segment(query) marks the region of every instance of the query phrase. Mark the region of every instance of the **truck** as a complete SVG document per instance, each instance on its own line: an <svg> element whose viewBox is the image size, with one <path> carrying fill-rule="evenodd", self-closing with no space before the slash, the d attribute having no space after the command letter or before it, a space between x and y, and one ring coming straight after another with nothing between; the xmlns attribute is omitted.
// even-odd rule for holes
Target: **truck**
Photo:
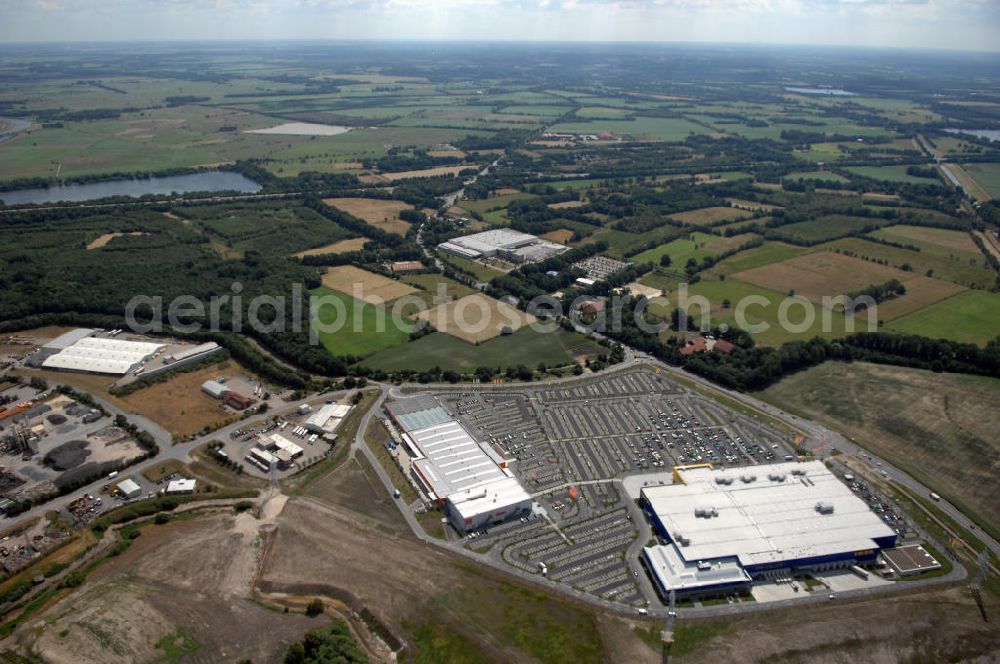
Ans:
<svg viewBox="0 0 1000 664"><path fill-rule="evenodd" d="M937 494L934 492L929 492L929 497L933 500L937 502L941 502L941 497Z"/></svg>

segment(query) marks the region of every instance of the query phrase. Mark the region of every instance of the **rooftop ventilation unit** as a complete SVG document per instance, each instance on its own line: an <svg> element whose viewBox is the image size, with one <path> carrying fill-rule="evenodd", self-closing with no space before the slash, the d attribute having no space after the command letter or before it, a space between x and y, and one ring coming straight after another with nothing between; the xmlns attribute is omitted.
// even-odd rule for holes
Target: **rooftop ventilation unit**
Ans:
<svg viewBox="0 0 1000 664"><path fill-rule="evenodd" d="M806 471L805 470L800 468L796 468L791 470L791 474L797 476L802 476L806 475Z"/></svg>
<svg viewBox="0 0 1000 664"><path fill-rule="evenodd" d="M747 474L743 474L740 478L743 483L748 484L753 482L757 479L755 475Z"/></svg>
<svg viewBox="0 0 1000 664"><path fill-rule="evenodd" d="M816 503L815 509L818 513L826 515L833 514L834 510L834 506L832 503L820 501Z"/></svg>
<svg viewBox="0 0 1000 664"><path fill-rule="evenodd" d="M772 473L768 475L769 480L776 482L782 482L786 479L786 475L782 473Z"/></svg>
<svg viewBox="0 0 1000 664"><path fill-rule="evenodd" d="M733 479L730 477L724 476L720 476L715 478L715 482L720 485L730 485L733 483Z"/></svg>
<svg viewBox="0 0 1000 664"><path fill-rule="evenodd" d="M699 561L697 564L697 569L700 571L707 571L712 569L712 564L707 561Z"/></svg>
<svg viewBox="0 0 1000 664"><path fill-rule="evenodd" d="M714 507L708 506L696 507L694 511L696 517L702 518L706 518L706 519L718 516L718 512Z"/></svg>

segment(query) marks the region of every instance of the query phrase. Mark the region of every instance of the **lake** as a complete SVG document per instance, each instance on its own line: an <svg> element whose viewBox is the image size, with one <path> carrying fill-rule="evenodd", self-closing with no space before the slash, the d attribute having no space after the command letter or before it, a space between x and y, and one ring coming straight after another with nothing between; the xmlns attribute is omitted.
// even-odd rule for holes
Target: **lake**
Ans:
<svg viewBox="0 0 1000 664"><path fill-rule="evenodd" d="M784 90L801 94L836 96L856 96L854 93L840 89L828 88L793 87L792 87L786 87Z"/></svg>
<svg viewBox="0 0 1000 664"><path fill-rule="evenodd" d="M1000 142L1000 130L972 130L964 129L948 128L943 131L953 134L965 134L994 141Z"/></svg>
<svg viewBox="0 0 1000 664"><path fill-rule="evenodd" d="M34 204L88 201L113 196L139 197L147 194L166 195L177 193L227 191L237 191L243 193L257 193L262 186L238 173L225 171L207 171L194 174L186 175L77 184L56 185L46 188L38 188L13 191L0 191L0 201L7 205Z"/></svg>

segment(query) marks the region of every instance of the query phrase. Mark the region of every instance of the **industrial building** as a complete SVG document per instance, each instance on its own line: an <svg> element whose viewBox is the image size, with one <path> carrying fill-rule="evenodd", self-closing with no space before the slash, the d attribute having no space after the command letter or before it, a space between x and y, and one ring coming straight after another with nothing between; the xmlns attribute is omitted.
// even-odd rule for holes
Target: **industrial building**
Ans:
<svg viewBox="0 0 1000 664"><path fill-rule="evenodd" d="M336 431L342 421L353 407L347 404L337 404L332 402L323 405L302 424L310 431L314 433L325 434L331 434Z"/></svg>
<svg viewBox="0 0 1000 664"><path fill-rule="evenodd" d="M193 493L195 489L197 480L193 479L177 479L169 482L165 491L167 495L188 494Z"/></svg>
<svg viewBox="0 0 1000 664"><path fill-rule="evenodd" d="M438 245L439 249L459 257L474 260L482 258L499 258L515 263L538 262L567 251L565 246L545 240L529 234L509 229L503 228L490 230L449 240Z"/></svg>
<svg viewBox="0 0 1000 664"><path fill-rule="evenodd" d="M79 328L66 333L49 342L36 355L30 363L48 369L66 370L100 374L123 375L135 369L165 347L164 344L94 336L97 330L86 328Z"/></svg>
<svg viewBox="0 0 1000 664"><path fill-rule="evenodd" d="M441 507L456 530L462 533L530 514L533 500L507 467L506 461L490 447L479 443L432 397L427 396L392 402L387 408L395 424L402 432L402 440L411 457L411 473L427 495Z"/></svg>
<svg viewBox="0 0 1000 664"><path fill-rule="evenodd" d="M125 498L129 499L138 498L141 494L141 488L135 481L130 478L128 478L117 484L117 489Z"/></svg>
<svg viewBox="0 0 1000 664"><path fill-rule="evenodd" d="M941 568L941 564L920 545L909 545L887 550L882 552L883 557L893 571L900 576L910 576Z"/></svg>
<svg viewBox="0 0 1000 664"><path fill-rule="evenodd" d="M216 399L221 400L232 408L241 411L247 409L253 402L253 400L241 394L236 392L224 383L216 380L210 380L204 382L201 386L202 391Z"/></svg>
<svg viewBox="0 0 1000 664"><path fill-rule="evenodd" d="M202 344L185 348L175 351L164 357L163 362L166 365L182 365L197 361L222 349L216 342L207 342Z"/></svg>
<svg viewBox="0 0 1000 664"><path fill-rule="evenodd" d="M679 595L706 595L750 589L754 579L781 577L797 571L819 571L875 562L882 550L894 546L898 535L820 461L782 463L749 468L715 469L706 466L675 469L674 484L645 487L641 492L641 501L661 539L667 543L644 548L644 559L660 592L667 596L672 589Z"/></svg>

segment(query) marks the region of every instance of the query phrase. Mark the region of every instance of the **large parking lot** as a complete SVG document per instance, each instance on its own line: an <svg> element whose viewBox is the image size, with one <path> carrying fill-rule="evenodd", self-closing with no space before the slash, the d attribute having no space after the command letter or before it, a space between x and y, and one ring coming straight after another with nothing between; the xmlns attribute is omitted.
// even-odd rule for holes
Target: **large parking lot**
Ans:
<svg viewBox="0 0 1000 664"><path fill-rule="evenodd" d="M536 515L526 520L505 524L467 537L466 545L527 573L540 574L580 591L613 601L639 606L647 604L634 568L626 553L641 532L633 520L644 517L624 492L621 479L635 474L670 473L674 465L705 463L730 467L780 461L793 452L786 437L669 379L666 374L644 367L555 385L490 387L473 391L437 393L442 402L478 440L488 442L514 462L510 466L536 501Z"/></svg>

